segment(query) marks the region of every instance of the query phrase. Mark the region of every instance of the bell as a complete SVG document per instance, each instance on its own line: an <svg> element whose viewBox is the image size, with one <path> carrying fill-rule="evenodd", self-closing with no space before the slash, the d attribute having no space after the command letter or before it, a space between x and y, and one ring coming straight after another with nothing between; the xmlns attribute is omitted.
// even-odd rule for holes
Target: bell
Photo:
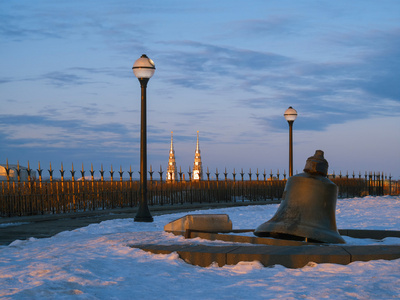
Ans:
<svg viewBox="0 0 400 300"><path fill-rule="evenodd" d="M270 237L283 239L298 240L321 243L346 243L337 231L335 213L338 190L337 186L327 178L328 163L324 158L324 152L318 149L313 156L308 158L303 173L290 177L287 181L283 195L283 199L275 215L268 221L257 227L254 234L259 237Z"/></svg>

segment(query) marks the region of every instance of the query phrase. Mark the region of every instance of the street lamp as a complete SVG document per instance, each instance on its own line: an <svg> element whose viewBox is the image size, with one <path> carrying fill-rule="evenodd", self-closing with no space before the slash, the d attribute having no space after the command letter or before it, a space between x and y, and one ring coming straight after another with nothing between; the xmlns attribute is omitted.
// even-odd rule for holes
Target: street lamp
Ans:
<svg viewBox="0 0 400 300"><path fill-rule="evenodd" d="M149 210L147 200L147 134L146 129L147 125L146 118L146 92L147 84L150 78L154 75L155 69L155 65L153 61L144 54L140 58L136 60L132 68L134 74L138 79L140 83L141 89L141 121L140 144L140 198L139 207L136 215L134 219L135 222L153 222L153 218Z"/></svg>
<svg viewBox="0 0 400 300"><path fill-rule="evenodd" d="M297 117L297 111L290 106L286 111L285 110L284 116L287 121L289 125L289 177L293 176L293 142L292 131L293 123Z"/></svg>

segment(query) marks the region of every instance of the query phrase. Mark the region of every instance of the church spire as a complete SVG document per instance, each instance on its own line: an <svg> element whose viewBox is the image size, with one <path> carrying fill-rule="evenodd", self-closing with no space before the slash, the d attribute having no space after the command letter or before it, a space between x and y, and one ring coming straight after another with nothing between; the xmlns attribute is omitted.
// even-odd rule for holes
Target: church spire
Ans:
<svg viewBox="0 0 400 300"><path fill-rule="evenodd" d="M170 150L170 154L174 154L173 143L173 131L171 131L171 143Z"/></svg>
<svg viewBox="0 0 400 300"><path fill-rule="evenodd" d="M177 171L176 167L175 154L173 146L173 133L171 130L171 143L169 155L169 159L167 171L167 177L166 175L167 181L175 181L177 177Z"/></svg>
<svg viewBox="0 0 400 300"><path fill-rule="evenodd" d="M201 158L200 150L199 145L199 131L197 131L197 141L195 154L193 170L193 180L202 180L203 178L203 174Z"/></svg>
<svg viewBox="0 0 400 300"><path fill-rule="evenodd" d="M196 154L200 154L199 143L199 131L197 131L197 139L196 150Z"/></svg>

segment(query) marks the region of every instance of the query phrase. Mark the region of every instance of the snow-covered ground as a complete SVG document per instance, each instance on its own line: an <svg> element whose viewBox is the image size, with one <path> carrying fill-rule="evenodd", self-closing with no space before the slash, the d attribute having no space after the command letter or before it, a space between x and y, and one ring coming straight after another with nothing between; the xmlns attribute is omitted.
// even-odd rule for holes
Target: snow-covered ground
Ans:
<svg viewBox="0 0 400 300"><path fill-rule="evenodd" d="M236 265L220 267L214 266L203 268L187 264L174 253L167 255L155 255L127 246L128 244L147 243L173 244L178 243L197 243L218 244L223 242L214 242L197 239L189 240L163 232L163 225L189 213L178 213L154 217L154 223L136 223L131 219L120 219L107 221L71 231L62 232L51 238L41 239L17 240L8 246L0 246L0 298L6 299L220 299L379 299L400 298L400 259L389 261L382 260L365 262L356 262L346 265L312 263L300 269L290 269L277 265L267 269L257 262L242 262ZM400 197L370 197L338 200L336 215L338 228L353 229L377 229L400 230ZM198 211L192 213L228 213L232 221L234 229L243 229L254 228L271 218L278 206L277 205L254 206ZM381 241L355 239L344 237L348 244L400 244L400 238L388 238Z"/></svg>

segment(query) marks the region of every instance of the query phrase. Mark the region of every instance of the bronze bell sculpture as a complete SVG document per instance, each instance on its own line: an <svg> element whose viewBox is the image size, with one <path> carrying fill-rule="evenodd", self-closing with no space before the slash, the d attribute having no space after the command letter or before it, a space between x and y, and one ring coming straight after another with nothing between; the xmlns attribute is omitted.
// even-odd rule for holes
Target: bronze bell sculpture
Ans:
<svg viewBox="0 0 400 300"><path fill-rule="evenodd" d="M268 221L257 227L254 234L260 237L270 237L283 239L300 240L304 240L309 242L330 243L346 243L337 231L335 213L338 190L337 186L327 178L328 163L324 158L324 152L318 149L313 156L308 158L303 173L290 177L287 181L283 195L283 199L275 215Z"/></svg>

